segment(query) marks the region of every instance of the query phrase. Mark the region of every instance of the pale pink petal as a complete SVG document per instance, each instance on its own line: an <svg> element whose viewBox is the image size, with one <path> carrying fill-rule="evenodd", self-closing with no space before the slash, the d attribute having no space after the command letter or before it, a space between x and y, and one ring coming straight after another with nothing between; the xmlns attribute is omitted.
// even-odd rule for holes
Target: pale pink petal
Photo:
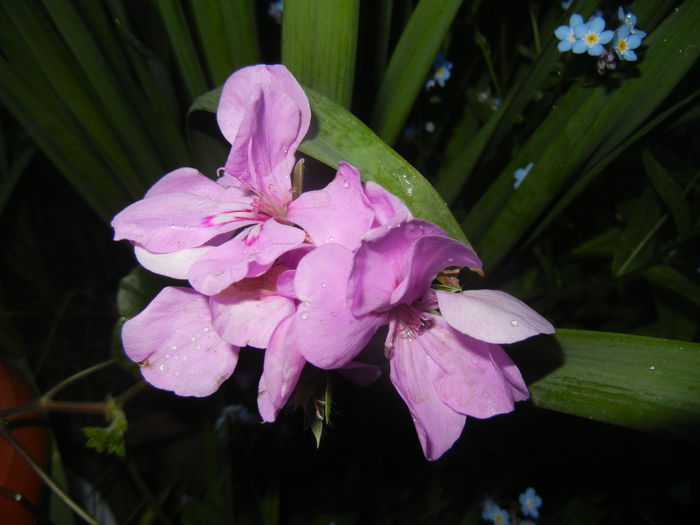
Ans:
<svg viewBox="0 0 700 525"><path fill-rule="evenodd" d="M359 386L364 387L370 386L372 384L381 376L381 369L377 366L365 363L353 361L336 370L337 372Z"/></svg>
<svg viewBox="0 0 700 525"><path fill-rule="evenodd" d="M171 193L182 193L195 195L208 198L214 200L233 200L243 198L252 198L250 192L236 188L231 188L224 191L221 186L195 169L184 167L175 170L165 175L150 188L144 197L147 198L159 195Z"/></svg>
<svg viewBox="0 0 700 525"><path fill-rule="evenodd" d="M200 246L216 236L260 221L257 214L251 211L251 200L247 198L227 201L215 200L200 195L180 193L165 193L155 195L133 203L114 217L112 223L115 233L115 240L127 239L140 245L149 251L156 253L167 253ZM221 187L219 191L228 191Z"/></svg>
<svg viewBox="0 0 700 525"><path fill-rule="evenodd" d="M392 382L408 407L416 429L425 457L429 460L436 460L450 448L459 437L466 422L466 417L452 409L441 400L433 386L434 380L443 370L431 359L421 346L414 344L416 339L400 338L395 341L394 349L390 362L390 375Z"/></svg>
<svg viewBox="0 0 700 525"><path fill-rule="evenodd" d="M246 277L256 277L269 269L281 254L299 247L304 243L304 232L298 228L281 224L274 220L268 221L245 230L229 241L203 255L191 267L188 278L195 289L207 295L215 295L234 283Z"/></svg>
<svg viewBox="0 0 700 525"><path fill-rule="evenodd" d="M403 201L385 189L380 185L372 181L368 181L365 185L365 195L370 202L375 212L375 219L372 227L379 227L391 222L398 222L410 220L414 218L410 211L403 202Z"/></svg>
<svg viewBox="0 0 700 525"><path fill-rule="evenodd" d="M232 148L225 166L226 172L237 179L246 187L281 209L292 200L291 175L298 138L307 132L300 130L301 114L293 99L284 93L268 85L261 87L258 95L247 108L236 138L232 143Z"/></svg>
<svg viewBox="0 0 700 525"><path fill-rule="evenodd" d="M346 307L346 283L352 263L352 253L339 245L330 243L316 248L300 261L295 278L295 287L297 296L301 302L290 326L290 337L296 341L304 357L311 363L320 368L328 369L341 367L350 361L363 349L378 327L386 322L386 316L371 314L355 318Z"/></svg>
<svg viewBox="0 0 700 525"><path fill-rule="evenodd" d="M529 399L529 392L520 372L515 364L500 346L493 344L488 344L492 359L494 363L500 370L510 387L510 392L515 402Z"/></svg>
<svg viewBox="0 0 700 525"><path fill-rule="evenodd" d="M449 238L441 228L425 221L415 219L404 223L387 225L370 231L355 255L355 260L348 286L348 296L351 300L350 307L354 315L361 315L374 311L384 311L398 304L410 304L427 292L433 279L440 271L449 266L481 266L480 262L472 250L465 245Z"/></svg>
<svg viewBox="0 0 700 525"><path fill-rule="evenodd" d="M487 418L495 415L513 411L515 400L511 392L511 385L504 377L502 372L492 359L489 345L453 330L440 316L424 314L433 321L432 326L416 337L413 346L415 352L419 347L436 362L440 369L433 378L433 385L440 399L454 410L460 413L477 418Z"/></svg>
<svg viewBox="0 0 700 525"><path fill-rule="evenodd" d="M277 293L282 296L292 299L297 299L295 290L294 285L294 281L296 273L296 270L287 270L281 273L280 273L277 279L276 286Z"/></svg>
<svg viewBox="0 0 700 525"><path fill-rule="evenodd" d="M301 127L305 135L310 122L311 113L306 95L300 85L284 65L255 65L240 69L232 74L225 83L222 90L217 111L217 120L222 133L229 143L233 143L237 136L247 108L251 101L257 98L261 86L268 85L284 93L292 99L301 112ZM298 143L293 147L296 149Z"/></svg>
<svg viewBox="0 0 700 525"><path fill-rule="evenodd" d="M220 245L228 239L229 235L225 234L214 238L199 247L185 249L170 253L156 253L150 252L137 244L134 247L135 256L140 264L149 271L162 275L176 279L187 279L190 267L197 259L215 247Z"/></svg>
<svg viewBox="0 0 700 525"><path fill-rule="evenodd" d="M273 335L265 352L264 366L258 389L258 406L260 414L264 421L271 422L275 420L279 412L286 403L294 389L305 364L305 360L301 355L292 338L288 336L289 318L282 321Z"/></svg>
<svg viewBox="0 0 700 525"><path fill-rule="evenodd" d="M232 374L238 360L238 347L225 342L212 327L208 298L188 288L169 287L161 291L145 310L125 323L122 332L122 342L127 355L131 360L140 364L143 377L155 387L172 391L179 395L200 397L209 395L218 389L219 385Z"/></svg>
<svg viewBox="0 0 700 525"><path fill-rule="evenodd" d="M304 193L290 204L287 219L304 228L316 245L327 243L339 244L352 251L358 248L362 237L372 226L374 213L363 191L359 171L348 163L340 162L335 178L323 189Z"/></svg>
<svg viewBox="0 0 700 525"><path fill-rule="evenodd" d="M272 334L282 320L292 314L295 310L295 302L277 294L275 288L278 275L286 269L282 267L274 267L260 277L239 281L211 298L211 308L213 325L222 338L231 343L241 347L249 345L258 348L266 348Z"/></svg>
<svg viewBox="0 0 700 525"><path fill-rule="evenodd" d="M459 266L474 268L479 268L483 265L473 250L464 244L449 237L436 235L427 235L416 240L409 253L410 261L408 274L392 293L391 304L411 304L428 291L432 282L441 271L448 267Z"/></svg>
<svg viewBox="0 0 700 525"><path fill-rule="evenodd" d="M491 343L504 344L511 343L525 339L541 333L554 333L554 328L550 323L520 300L504 292L496 290L469 290L458 293L436 291L440 310L446 321L455 329L474 338Z"/></svg>

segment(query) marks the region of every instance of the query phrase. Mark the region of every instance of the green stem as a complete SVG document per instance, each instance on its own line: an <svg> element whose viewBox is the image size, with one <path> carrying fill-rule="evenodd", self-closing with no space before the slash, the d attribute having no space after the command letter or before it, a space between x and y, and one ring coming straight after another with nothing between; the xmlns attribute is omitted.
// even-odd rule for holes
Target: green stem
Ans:
<svg viewBox="0 0 700 525"><path fill-rule="evenodd" d="M118 361L115 358L102 362L81 371L73 375L62 381L52 388L42 396L42 404L51 400L58 392L76 381L101 369L116 363Z"/></svg>

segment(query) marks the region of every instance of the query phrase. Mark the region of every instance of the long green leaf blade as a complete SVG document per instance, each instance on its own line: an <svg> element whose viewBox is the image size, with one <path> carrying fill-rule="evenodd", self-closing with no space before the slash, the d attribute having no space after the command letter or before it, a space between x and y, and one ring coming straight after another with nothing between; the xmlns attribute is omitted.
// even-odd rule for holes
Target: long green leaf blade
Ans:
<svg viewBox="0 0 700 525"><path fill-rule="evenodd" d="M530 387L533 402L540 407L636 429L676 435L697 435L700 425L700 344L630 335L580 330L558 330L553 342L559 343L548 346L540 338L533 341L519 357L524 361L529 360L530 373L547 374L532 383Z"/></svg>
<svg viewBox="0 0 700 525"><path fill-rule="evenodd" d="M282 61L294 74L301 83L310 87L346 108L350 108L354 79L359 13L359 0L336 0L332 1L302 0L286 0L284 4L282 35Z"/></svg>
<svg viewBox="0 0 700 525"><path fill-rule="evenodd" d="M381 138L390 145L395 142L424 83L431 64L463 0L421 0L417 6L401 36L384 75L376 98L372 120L372 127Z"/></svg>

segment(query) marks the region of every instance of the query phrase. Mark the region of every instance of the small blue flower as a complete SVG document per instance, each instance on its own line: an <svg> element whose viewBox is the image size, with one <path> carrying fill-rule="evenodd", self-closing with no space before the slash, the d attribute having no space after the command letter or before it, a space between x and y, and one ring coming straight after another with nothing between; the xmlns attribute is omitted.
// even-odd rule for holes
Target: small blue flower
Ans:
<svg viewBox="0 0 700 525"><path fill-rule="evenodd" d="M509 516L507 512L499 507L493 512L491 519L492 522L497 525L509 525Z"/></svg>
<svg viewBox="0 0 700 525"><path fill-rule="evenodd" d="M577 14L573 14L570 18L568 27L567 25L559 26L555 31L555 36L561 40L558 45L559 52L565 52L571 50L574 44L578 40L574 33L574 27L583 23L583 19L581 15Z"/></svg>
<svg viewBox="0 0 700 525"><path fill-rule="evenodd" d="M492 521L493 515L499 508L496 504L493 499L489 497L486 497L482 500L481 505L482 512L481 516L483 520Z"/></svg>
<svg viewBox="0 0 700 525"><path fill-rule="evenodd" d="M435 58L433 64L433 77L428 80L425 85L426 90L432 89L436 84L441 87L445 87L445 83L451 76L451 71L453 64L445 58L442 53L438 53Z"/></svg>
<svg viewBox="0 0 700 525"><path fill-rule="evenodd" d="M542 505L542 501L541 497L537 495L534 488L530 487L524 493L520 494L519 499L521 506L521 511L523 515L535 518L539 518L539 513L538 508Z"/></svg>
<svg viewBox="0 0 700 525"><path fill-rule="evenodd" d="M561 2L561 6L564 10L568 10L571 5L573 2L573 0L566 0Z"/></svg>
<svg viewBox="0 0 700 525"><path fill-rule="evenodd" d="M631 12L625 13L625 10L620 6L618 10L618 18L621 23L629 29L630 34L638 34L642 38L646 37L646 32L640 30L635 28L637 20L635 15Z"/></svg>
<svg viewBox="0 0 700 525"><path fill-rule="evenodd" d="M267 14L272 18L279 24L282 22L283 6L283 0L276 0L269 3Z"/></svg>
<svg viewBox="0 0 700 525"><path fill-rule="evenodd" d="M581 54L587 51L590 56L599 56L603 51L603 45L611 41L614 35L612 30L604 31L605 26L605 22L603 18L599 16L595 16L585 24L579 24L574 27L574 34L578 40L573 44L572 51L577 54Z"/></svg>
<svg viewBox="0 0 700 525"><path fill-rule="evenodd" d="M521 184L530 171L534 166L534 162L530 162L523 168L519 168L515 170L514 176L515 180L513 185L514 189L518 189Z"/></svg>
<svg viewBox="0 0 700 525"><path fill-rule="evenodd" d="M615 33L615 37L613 43L613 47L620 60L631 61L637 61L637 55L633 50L640 46L643 38L637 33L632 35L630 32L631 31L627 25L623 25L618 28Z"/></svg>

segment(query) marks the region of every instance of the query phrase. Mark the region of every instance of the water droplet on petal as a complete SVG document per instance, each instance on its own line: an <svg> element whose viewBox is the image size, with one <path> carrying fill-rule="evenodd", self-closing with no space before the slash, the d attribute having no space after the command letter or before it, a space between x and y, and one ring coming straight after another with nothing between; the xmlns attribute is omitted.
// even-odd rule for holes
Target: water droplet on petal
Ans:
<svg viewBox="0 0 700 525"><path fill-rule="evenodd" d="M166 368L164 364L162 364L159 366L159 370L162 372L165 372Z"/></svg>
<svg viewBox="0 0 700 525"><path fill-rule="evenodd" d="M332 317L337 317L337 312L335 311L331 311L330 313Z"/></svg>
<svg viewBox="0 0 700 525"><path fill-rule="evenodd" d="M323 282L322 284L321 282L321 287L324 288L328 287L327 286L327 283Z"/></svg>
<svg viewBox="0 0 700 525"><path fill-rule="evenodd" d="M308 313L304 313L301 315L301 319L305 320L309 318Z"/></svg>
<svg viewBox="0 0 700 525"><path fill-rule="evenodd" d="M344 188L349 188L349 183L346 179L343 184Z"/></svg>
<svg viewBox="0 0 700 525"><path fill-rule="evenodd" d="M513 327L517 327L518 326L518 322L517 320L513 320L512 319L511 324Z"/></svg>
<svg viewBox="0 0 700 525"><path fill-rule="evenodd" d="M320 323L323 324L325 324L326 323L325 319L321 319Z"/></svg>

